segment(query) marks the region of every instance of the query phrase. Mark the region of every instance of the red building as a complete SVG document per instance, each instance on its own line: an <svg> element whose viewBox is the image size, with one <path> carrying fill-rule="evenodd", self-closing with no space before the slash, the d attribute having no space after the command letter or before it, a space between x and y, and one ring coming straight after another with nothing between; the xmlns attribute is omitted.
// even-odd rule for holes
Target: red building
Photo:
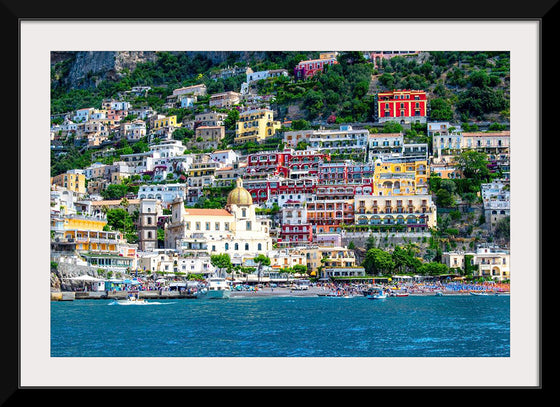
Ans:
<svg viewBox="0 0 560 407"><path fill-rule="evenodd" d="M284 203L282 209L282 213L281 230L280 230L277 242L280 246L286 244L292 246L300 244L302 245L306 245L311 243L313 239L312 230L312 226L308 223L306 206L304 201L289 200Z"/></svg>
<svg viewBox="0 0 560 407"><path fill-rule="evenodd" d="M397 121L401 123L406 123L415 122L422 123L426 122L427 112L427 97L425 91L417 90L394 90L392 91L379 93L377 97L377 118L379 122L393 121Z"/></svg>
<svg viewBox="0 0 560 407"><path fill-rule="evenodd" d="M271 206L273 202L281 206L286 201L290 199L289 196L292 195L292 199L303 199L303 196L309 196L314 194L316 182L312 177L306 178L292 179L281 177L274 177L267 179L248 179L244 178L244 186L251 194L254 203L259 204L269 202Z"/></svg>
<svg viewBox="0 0 560 407"><path fill-rule="evenodd" d="M247 160L246 175L247 179L252 179L265 178L269 175L276 175L288 177L289 173L288 163L290 152L286 151L281 152L275 151L267 152L266 151L248 155Z"/></svg>
<svg viewBox="0 0 560 407"><path fill-rule="evenodd" d="M309 179L314 177L323 163L331 160L329 155L313 151L286 149L281 152L262 152L251 154L247 157L247 165L244 177L244 186L251 194L256 204L261 204L270 200L279 204L286 199L280 199L279 195L296 194L311 194L315 183Z"/></svg>
<svg viewBox="0 0 560 407"><path fill-rule="evenodd" d="M288 160L288 166L290 170L290 178L294 179L300 176L313 176L317 174L320 165L325 162L329 162L331 159L331 155L309 150L285 150L291 153L287 156Z"/></svg>

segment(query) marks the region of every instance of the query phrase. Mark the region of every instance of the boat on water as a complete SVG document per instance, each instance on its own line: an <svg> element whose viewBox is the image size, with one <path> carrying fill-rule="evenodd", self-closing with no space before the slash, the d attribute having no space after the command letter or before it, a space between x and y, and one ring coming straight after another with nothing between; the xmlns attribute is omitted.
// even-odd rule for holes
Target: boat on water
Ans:
<svg viewBox="0 0 560 407"><path fill-rule="evenodd" d="M345 293L341 292L342 293L332 293L324 294L323 296L335 298L352 298L355 296L349 293Z"/></svg>
<svg viewBox="0 0 560 407"><path fill-rule="evenodd" d="M381 290L380 291L369 294L366 298L376 300L382 299L386 299L387 298L387 294L385 291Z"/></svg>
<svg viewBox="0 0 560 407"><path fill-rule="evenodd" d="M485 291L476 292L474 291L469 291L469 294L475 296L487 296L491 295L491 294Z"/></svg>
<svg viewBox="0 0 560 407"><path fill-rule="evenodd" d="M397 293L392 293L391 296L396 297L408 297L409 295L409 293L407 292L395 292Z"/></svg>
<svg viewBox="0 0 560 407"><path fill-rule="evenodd" d="M138 294L132 294L129 294L125 300L120 300L116 302L119 305L145 305L150 303L148 301L144 299L140 299Z"/></svg>
<svg viewBox="0 0 560 407"><path fill-rule="evenodd" d="M225 278L217 277L211 277L207 279L207 285L198 292L197 298L206 299L216 299L229 298L231 294L231 288L229 284Z"/></svg>

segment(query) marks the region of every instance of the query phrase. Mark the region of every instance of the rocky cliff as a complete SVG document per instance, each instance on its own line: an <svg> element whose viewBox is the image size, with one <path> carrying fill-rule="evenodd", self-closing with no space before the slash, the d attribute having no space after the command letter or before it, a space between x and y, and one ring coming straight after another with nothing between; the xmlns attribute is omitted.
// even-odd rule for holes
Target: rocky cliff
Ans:
<svg viewBox="0 0 560 407"><path fill-rule="evenodd" d="M124 73L126 69L132 71L138 63L157 60L157 51L54 51L51 54L51 68L53 72L53 81L66 89L94 87L102 81L107 79L112 80L118 80ZM231 57L232 51L205 51L203 55L215 64L219 64ZM234 52L237 60L262 59L265 53L257 51L240 51ZM194 57L200 51L177 51L171 53L185 53Z"/></svg>
<svg viewBox="0 0 560 407"><path fill-rule="evenodd" d="M77 51L73 52L51 52L51 68L54 68L56 77L59 81L59 84L69 88L83 88L95 86L101 81L108 79L115 80L119 79L125 69L133 70L138 62L154 61L157 57L156 52L150 51Z"/></svg>

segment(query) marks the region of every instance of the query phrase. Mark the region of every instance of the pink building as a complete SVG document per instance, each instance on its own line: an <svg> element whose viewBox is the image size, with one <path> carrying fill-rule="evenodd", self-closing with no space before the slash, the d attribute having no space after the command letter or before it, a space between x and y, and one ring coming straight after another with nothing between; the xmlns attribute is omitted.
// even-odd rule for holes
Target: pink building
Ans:
<svg viewBox="0 0 560 407"><path fill-rule="evenodd" d="M308 79L312 77L319 72L323 72L325 68L330 65L338 64L336 57L331 58L325 58L303 61L299 62L297 66L294 69L294 75L296 79Z"/></svg>

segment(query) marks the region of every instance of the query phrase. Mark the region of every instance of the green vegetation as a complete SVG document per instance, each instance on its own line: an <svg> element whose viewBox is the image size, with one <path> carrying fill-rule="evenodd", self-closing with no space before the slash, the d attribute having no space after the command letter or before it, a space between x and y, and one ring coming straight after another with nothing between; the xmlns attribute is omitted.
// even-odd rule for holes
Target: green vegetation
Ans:
<svg viewBox="0 0 560 407"><path fill-rule="evenodd" d="M406 274L412 273L422 275L439 275L449 273L449 268L445 265L438 262L428 261L424 261L418 257L419 251L414 245L409 244L405 247L399 246L395 247L391 252L374 247L367 250L365 259L362 265L365 269L366 273L370 275L383 275Z"/></svg>
<svg viewBox="0 0 560 407"><path fill-rule="evenodd" d="M114 209L109 209L105 211L107 218L107 224L104 228L104 230L117 230L121 232L129 243L136 243L138 240L137 229L136 231L135 222L139 216L136 210L132 217L125 208L116 208Z"/></svg>

